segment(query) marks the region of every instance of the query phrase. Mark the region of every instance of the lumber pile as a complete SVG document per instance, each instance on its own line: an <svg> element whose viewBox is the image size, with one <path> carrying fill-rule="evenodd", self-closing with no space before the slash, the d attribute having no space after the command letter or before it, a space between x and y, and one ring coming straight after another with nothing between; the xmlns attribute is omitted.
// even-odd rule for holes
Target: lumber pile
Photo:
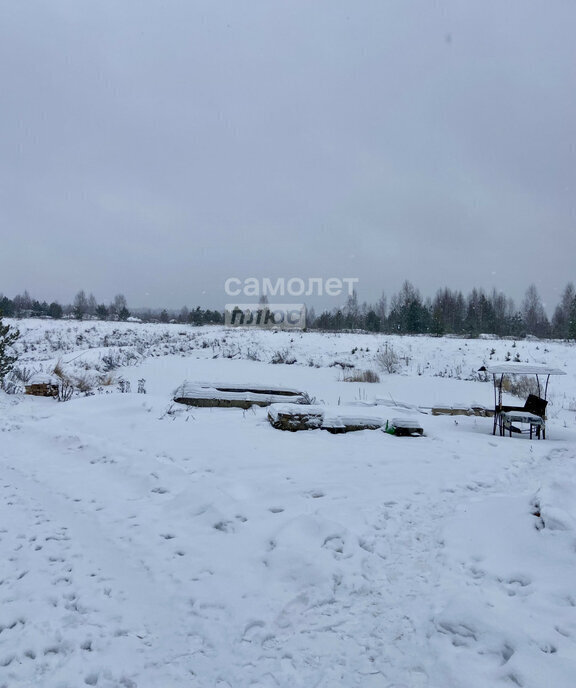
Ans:
<svg viewBox="0 0 576 688"><path fill-rule="evenodd" d="M57 379L48 375L42 374L37 374L32 377L24 387L25 391L25 394L30 395L46 397L57 397L59 388Z"/></svg>

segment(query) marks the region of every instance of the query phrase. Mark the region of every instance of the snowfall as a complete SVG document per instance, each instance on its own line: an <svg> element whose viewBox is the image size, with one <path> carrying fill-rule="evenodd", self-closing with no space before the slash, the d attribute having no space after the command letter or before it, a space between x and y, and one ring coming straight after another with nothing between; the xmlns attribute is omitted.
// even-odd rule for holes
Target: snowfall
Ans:
<svg viewBox="0 0 576 688"><path fill-rule="evenodd" d="M558 342L257 331L177 325L4 319L20 328L19 366L37 374L48 374L58 361L66 372L94 383L94 393L76 393L69 401L0 392L0 688L75 688L402 688L573 687L576 683L576 345ZM272 428L265 409L194 408L173 403L174 390L186 380L286 386L307 392L314 403L388 419L402 417L419 420L423 437L395 437L378 429L334 435L321 429L290 433ZM546 440L493 435L491 417L431 415L432 406L493 406L493 386L477 369L507 360L555 366L567 374L550 379ZM352 370L377 370L376 353L392 349L399 355L399 370L371 384L344 381ZM508 403L522 404L524 400L507 395Z"/></svg>

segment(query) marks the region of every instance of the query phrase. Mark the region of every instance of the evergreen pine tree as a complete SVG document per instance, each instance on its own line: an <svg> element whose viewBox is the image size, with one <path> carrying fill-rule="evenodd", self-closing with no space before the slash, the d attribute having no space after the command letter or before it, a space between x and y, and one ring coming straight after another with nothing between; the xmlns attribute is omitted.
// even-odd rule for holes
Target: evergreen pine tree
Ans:
<svg viewBox="0 0 576 688"><path fill-rule="evenodd" d="M12 368L17 359L17 355L9 353L9 350L16 341L20 334L18 330L9 325L3 325L1 310L0 313L0 386L3 386L4 377Z"/></svg>

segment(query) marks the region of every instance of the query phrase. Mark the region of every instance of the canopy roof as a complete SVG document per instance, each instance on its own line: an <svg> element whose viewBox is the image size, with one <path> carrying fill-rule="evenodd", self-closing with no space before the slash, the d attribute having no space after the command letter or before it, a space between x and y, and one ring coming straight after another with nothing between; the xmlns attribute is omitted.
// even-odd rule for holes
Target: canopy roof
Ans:
<svg viewBox="0 0 576 688"><path fill-rule="evenodd" d="M534 364L510 363L504 363L486 366L483 366L480 370L485 371L494 375L499 375L503 374L512 375L564 375L567 373L559 369L547 366Z"/></svg>

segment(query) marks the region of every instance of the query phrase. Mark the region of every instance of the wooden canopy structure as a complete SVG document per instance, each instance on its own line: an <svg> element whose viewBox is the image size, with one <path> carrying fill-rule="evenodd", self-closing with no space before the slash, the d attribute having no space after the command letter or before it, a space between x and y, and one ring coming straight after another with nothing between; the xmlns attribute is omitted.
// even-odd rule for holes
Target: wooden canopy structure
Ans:
<svg viewBox="0 0 576 688"><path fill-rule="evenodd" d="M556 375L565 375L566 373L559 369L543 365L515 363L502 363L488 366L482 366L479 370L493 375L494 401L494 419L493 434L496 434L496 428L500 427L500 433L504 435L504 427L508 421L527 422L530 426L530 438L535 427L539 439L541 430L545 438L545 408L547 404L547 394L550 377ZM537 395L531 395L523 407L502 405L503 382L506 376L535 376L537 387ZM525 420L520 419L523 412L525 416ZM541 402L539 410L537 402ZM509 425L511 434L513 428ZM541 422L535 419L539 417ZM513 413L513 417L509 414Z"/></svg>

